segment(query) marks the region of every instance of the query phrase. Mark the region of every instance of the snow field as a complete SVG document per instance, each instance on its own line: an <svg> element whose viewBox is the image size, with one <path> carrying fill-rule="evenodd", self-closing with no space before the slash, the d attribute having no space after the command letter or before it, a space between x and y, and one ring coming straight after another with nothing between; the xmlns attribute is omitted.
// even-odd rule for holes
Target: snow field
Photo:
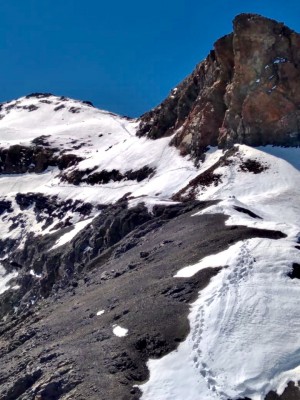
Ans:
<svg viewBox="0 0 300 400"><path fill-rule="evenodd" d="M281 394L289 380L299 381L300 375L300 341L298 332L300 327L300 312L297 305L300 294L300 281L287 276L293 264L299 262L299 250L294 247L300 230L299 171L285 161L246 146L238 146L242 159L255 158L269 167L260 174L246 173L239 170L237 159L233 159L233 163L215 172L222 173L222 183L217 187L210 187L199 193L199 199L223 199L220 203L202 211L202 214L220 212L230 216L226 224L253 226L257 228L280 230L288 236L280 240L262 239L252 239L239 242L219 254L208 256L195 265L184 267L175 275L176 279L191 277L203 268L225 266L200 294L197 301L191 305L191 312L189 316L191 331L187 338L177 350L159 360L150 360L148 364L150 371L150 380L141 387L143 394L142 399L149 400L155 398L159 400L197 400L200 396L202 400L249 398L253 400L262 400L271 389ZM256 219L235 209L236 206L250 210L264 219ZM291 159L295 159L295 149L291 149ZM284 152L288 160L288 150Z"/></svg>
<svg viewBox="0 0 300 400"><path fill-rule="evenodd" d="M271 388L281 393L289 380L300 380L300 340L298 336L300 316L297 308L300 286L298 279L291 280L287 275L293 264L299 262L299 251L295 247L300 230L300 150L267 146L259 149L239 145L238 152L229 159L230 163L214 170L222 179L217 184L199 188L198 200L219 200L219 203L206 209L200 213L221 213L228 216L226 224L278 230L287 235L281 240L251 239L237 243L221 253L207 257L193 266L183 266L173 279L187 278L204 268L225 266L203 291L192 305L189 317L191 330L186 340L173 352L159 360L149 360L150 380L141 387L145 400L223 400L249 397L253 400L262 400ZM96 109L74 100L50 96L46 98L30 97L7 103L2 107L0 123L0 148L18 144L28 145L42 135L52 148L82 157L83 161L65 171L93 169L97 171L115 169L123 173L147 166L154 169L154 174L140 182L132 181L110 182L104 185L73 185L62 182L58 168L50 168L42 174L0 175L0 196L12 202L13 212L0 215L1 239L11 238L19 241L19 250L23 246L29 231L37 235L50 233L53 225L43 230L43 222L38 223L32 206L24 213L15 202L15 194L33 192L51 196L56 195L63 200L71 199L100 204L111 204L130 192L129 206L134 206L143 200L150 211L155 204L170 204L172 196L198 175L214 165L224 153L212 147L206 154L205 161L197 168L189 157L182 158L175 148L169 146L170 138L151 140L134 136L139 122ZM59 238L52 249L66 244L93 219L70 215L74 228ZM249 159L258 162L264 170L257 174L242 169L241 164ZM7 274L0 266L0 293L9 288L9 282L17 273ZM112 329L115 336L124 337L129 333L126 328L115 325ZM22 224L13 230L11 218L22 214ZM248 210L262 219L256 218L235 208ZM102 309L96 315L104 314Z"/></svg>
<svg viewBox="0 0 300 400"><path fill-rule="evenodd" d="M91 203L95 206L99 204L112 204L126 194L131 193L130 207L144 201L150 211L155 204L164 204L171 203L170 198L173 193L180 189L182 185L197 174L197 169L191 160L181 157L175 148L169 146L170 138L165 138L155 141L134 136L138 122L108 112L90 107L79 101L52 96L23 98L2 105L0 127L0 149L17 144L30 145L33 140L41 137L52 148L79 156L84 159L77 165L68 169L71 173L73 169L84 170L92 168L96 171L116 169L122 173L142 168L146 165L154 169L154 175L142 181L124 181L92 186L83 184L76 186L61 181L59 169L51 167L41 174L32 173L5 175L0 175L0 197L12 203L13 212L5 212L0 218L1 239L10 238L19 241L18 249L23 249L28 233L32 233L36 236L52 233L57 221L57 217L45 230L43 221L38 222L33 206L23 212L15 201L16 193L41 193L47 196L56 196L63 201L71 199ZM66 244L91 221L68 212L64 218L73 223L73 229L59 238L51 250L55 249ZM17 227L13 221L19 217ZM33 107L32 112L27 107Z"/></svg>
<svg viewBox="0 0 300 400"><path fill-rule="evenodd" d="M176 148L168 146L171 138L164 138L153 141L146 138L138 138L135 134L138 124L137 120L130 120L111 113L93 108L71 99L62 100L54 95L46 98L51 104L40 102L45 99L31 98L22 98L14 102L7 103L8 107L13 106L0 121L0 147L16 144L29 145L33 139L43 136L50 147L82 157L83 161L65 171L70 173L74 169L83 171L95 168L94 172L105 170L109 171L115 169L123 173L131 170L135 171L146 166L154 168L155 172L153 176L140 182L132 181L110 182L108 184L91 186L83 184L76 186L61 181L58 168L50 169L42 174L30 174L1 176L0 195L14 194L18 192L39 192L50 195L57 195L63 199L75 199L96 203L108 204L114 202L129 192L135 197L144 196L157 198L158 202L166 200L183 185L197 174L197 169L188 157L182 158ZM30 105L39 107L31 112L22 108ZM75 108L78 112L73 113L68 110ZM65 107L54 112L54 109L61 106Z"/></svg>

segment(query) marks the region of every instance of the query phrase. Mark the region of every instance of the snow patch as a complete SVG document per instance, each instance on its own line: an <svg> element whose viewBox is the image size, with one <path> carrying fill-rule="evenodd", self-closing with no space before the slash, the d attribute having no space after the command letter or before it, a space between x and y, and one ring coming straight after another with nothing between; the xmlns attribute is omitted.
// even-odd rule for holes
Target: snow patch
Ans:
<svg viewBox="0 0 300 400"><path fill-rule="evenodd" d="M17 277L18 275L18 273L17 272L7 273L6 272L2 265L0 263L0 294L1 294L10 289L9 282L10 280Z"/></svg>
<svg viewBox="0 0 300 400"><path fill-rule="evenodd" d="M68 232L61 236L55 244L49 251L53 250L69 242L82 230L89 224L90 224L94 217L87 219L79 222L74 225L72 230Z"/></svg>
<svg viewBox="0 0 300 400"><path fill-rule="evenodd" d="M42 279L42 274L37 274L32 268L29 273L30 273L30 275L40 279L41 277Z"/></svg>
<svg viewBox="0 0 300 400"><path fill-rule="evenodd" d="M123 337L127 336L128 332L128 329L122 327L118 325L114 325L113 328L113 332L115 336L119 337Z"/></svg>
<svg viewBox="0 0 300 400"><path fill-rule="evenodd" d="M198 272L204 269L209 268L213 268L220 267L228 265L231 265L236 256L237 253L241 246L241 242L238 243L231 246L226 250L220 253L206 257L199 262L193 265L185 267L178 271L174 277L179 278L188 278L194 276Z"/></svg>

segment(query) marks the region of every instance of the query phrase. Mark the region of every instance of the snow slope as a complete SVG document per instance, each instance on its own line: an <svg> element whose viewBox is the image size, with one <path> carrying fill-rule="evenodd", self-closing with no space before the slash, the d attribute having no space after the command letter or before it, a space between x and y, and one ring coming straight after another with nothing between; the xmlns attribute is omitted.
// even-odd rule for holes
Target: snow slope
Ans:
<svg viewBox="0 0 300 400"><path fill-rule="evenodd" d="M190 321L191 331L186 341L179 346L178 350L161 359L149 361L150 379L142 388L143 394L142 399L173 400L181 399L196 400L201 392L202 400L250 398L254 400L262 400L270 390L276 390L280 395L290 380L298 381L300 377L300 345L299 330L300 312L297 305L300 294L300 280L288 277L294 263L299 263L299 250L295 247L299 239L300 215L300 172L285 160L246 146L240 146L227 165L217 168L214 172L221 175L221 183L198 190L198 199L221 199L218 204L206 209L202 213L223 213L229 216L227 224L253 226L257 228L281 230L287 237L279 240L253 239L239 242L227 250L199 261L196 265L186 266L175 275L174 279L188 278L204 268L226 266L199 295L198 301L191 305ZM258 173L245 172L241 167L249 158L263 165L265 169ZM294 161L300 154L300 149L284 149L285 159ZM267 149L269 153L280 153L281 149ZM245 210L252 211L253 216L246 214Z"/></svg>
<svg viewBox="0 0 300 400"><path fill-rule="evenodd" d="M156 203L171 204L173 196L201 174L214 179L201 179L192 191L199 200L220 200L217 204L206 209L201 213L221 213L228 216L227 224L282 231L287 236L281 240L253 239L239 242L222 253L208 257L191 266L185 266L175 275L174 280L191 277L200 270L209 267L225 266L201 293L191 308L189 317L191 328L190 334L177 350L159 360L149 360L150 380L141 387L144 400L195 400L234 399L249 397L254 400L261 400L272 389L282 392L287 382L300 379L299 310L296 305L300 294L299 280L288 277L294 263L299 263L299 250L295 247L300 239L300 149L287 149L271 147L256 149L241 145L227 156L220 150L212 148L206 153L205 160L197 167L190 158L180 156L176 148L169 146L171 137L154 140L136 137L137 121L94 108L88 104L66 98L49 95L34 94L0 106L0 150L17 144L31 146L39 140L59 155L72 153L82 160L61 172L57 167L52 167L39 174L32 173L0 175L0 201L11 204L0 216L1 243L16 241L12 250L21 249L29 235L57 235L51 252L68 243L100 212L98 205L113 203L126 195L131 207L142 201L151 209ZM117 170L124 178L103 184L69 183L62 177L78 173L85 177L92 173ZM125 178L127 171L137 171L145 167L153 171L142 180ZM1 266L0 275L0 293L10 287L10 281L17 273L6 274ZM20 194L33 196L34 201L25 206L19 198ZM81 212L80 207L90 202L89 214ZM3 244L2 259L10 255ZM41 201L42 209L36 210L35 201ZM60 234L61 224L68 228Z"/></svg>
<svg viewBox="0 0 300 400"><path fill-rule="evenodd" d="M192 162L185 158L180 157L178 151L173 147L169 147L170 138L164 138L155 141L135 136L137 121L115 115L111 113L93 108L74 100L49 95L45 98L34 97L24 98L2 105L2 119L0 119L0 148L7 147L13 144L30 145L33 139L44 137L50 147L67 154L73 154L84 159L76 165L69 168L66 173L91 169L95 172L105 170L110 171L115 169L123 173L130 170L134 171L145 166L152 168L156 171L151 178L140 182L132 181L110 182L104 185L92 185L83 184L76 186L68 184L62 180L57 169L47 171L42 175L29 174L20 176L1 176L0 196L14 194L18 192L40 192L50 195L57 195L64 199L70 198L99 203L110 203L116 201L129 191L133 197L145 196L155 197L159 199L169 198L185 182L193 177L197 171ZM28 112L29 106L38 108Z"/></svg>
<svg viewBox="0 0 300 400"><path fill-rule="evenodd" d="M34 94L0 105L0 151L15 145L29 146L41 145L55 153L58 157L70 154L80 157L80 161L75 165L60 171L58 167L50 167L42 173L0 174L0 201L11 203L11 209L0 214L1 239L5 241L13 240L17 242L12 251L22 248L29 234L40 235L59 233L62 225L74 227L57 239L55 244L49 251L66 244L99 213L98 205L114 203L125 195L130 195L130 206L143 201L151 208L157 203L167 203L173 193L180 189L183 184L197 174L197 169L192 160L180 156L176 148L168 146L171 138L165 138L154 141L146 138L138 138L135 134L137 126L137 121L95 108L86 103L63 97L59 97L48 94ZM78 172L85 176L92 172L115 171L124 174L129 171L134 172L147 166L153 172L143 180L125 178L118 181L110 181L104 184L93 184L81 183L76 185L68 182L62 176ZM20 195L40 196L32 200L29 206L22 206L16 197ZM78 205L91 204L91 211L89 215L80 213ZM43 209L37 211L35 205L36 201L45 202L49 198L50 208L42 205ZM5 250L2 259L10 255ZM64 212L58 212L61 206ZM70 207L70 200L74 205Z"/></svg>

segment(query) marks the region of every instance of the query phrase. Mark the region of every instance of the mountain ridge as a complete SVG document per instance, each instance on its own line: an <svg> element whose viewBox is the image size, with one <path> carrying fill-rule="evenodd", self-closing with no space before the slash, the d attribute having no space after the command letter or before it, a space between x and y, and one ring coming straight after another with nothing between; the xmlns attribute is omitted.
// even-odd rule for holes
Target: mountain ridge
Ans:
<svg viewBox="0 0 300 400"><path fill-rule="evenodd" d="M214 48L205 60L198 65L192 74L176 87L162 104L142 116L138 132L139 135L147 135L153 139L174 134L172 143L180 149L183 154L190 153L199 157L209 145L218 145L222 148L230 147L235 143L239 143L257 146L269 144L299 146L299 96L296 88L299 83L300 75L299 65L300 57L300 36L282 23L254 14L241 14L234 19L233 24L234 29L232 33L221 38L214 44Z"/></svg>
<svg viewBox="0 0 300 400"><path fill-rule="evenodd" d="M234 20L234 32L216 42L214 52L158 107L136 120L93 108L92 104L46 93L35 93L1 105L0 118L0 398L4 400L108 400L183 400L229 400L300 400L298 313L299 284L300 196L300 157L298 121L298 66L295 61L300 54L299 35L277 22L252 14L242 14ZM268 93L273 84L268 75L259 78L253 75L253 64L259 71L276 72L277 88ZM285 107L275 104L281 97L290 103ZM293 49L295 56L287 58L285 52Z"/></svg>

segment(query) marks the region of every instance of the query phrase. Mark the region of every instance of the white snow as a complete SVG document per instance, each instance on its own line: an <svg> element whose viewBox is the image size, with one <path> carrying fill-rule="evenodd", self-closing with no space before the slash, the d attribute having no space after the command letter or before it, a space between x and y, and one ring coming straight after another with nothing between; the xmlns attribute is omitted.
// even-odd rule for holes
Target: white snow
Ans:
<svg viewBox="0 0 300 400"><path fill-rule="evenodd" d="M157 399L162 400L194 400L199 398L207 400L249 397L253 400L262 400L271 389L281 394L289 380L297 382L300 378L300 310L297 305L300 294L300 280L287 277L293 263L299 263L299 250L295 248L300 229L300 172L284 159L296 162L299 149L288 149L268 148L268 153L283 154L282 159L246 146L239 146L239 157L233 156L230 166L220 167L215 172L222 174L222 182L216 187L208 187L199 193L199 199L221 199L220 203L194 215L219 212L229 215L228 224L237 224L282 231L288 237L277 240L256 238L238 242L220 253L204 258L194 265L183 268L174 276L178 279L190 277L202 269L210 267L224 267L199 294L199 298L192 304L189 317L191 328L190 334L177 350L159 360L150 360L148 364L150 371L150 380L141 386L143 400ZM259 174L241 171L240 167L242 160L255 159L268 168ZM257 219L236 210L236 206L242 207L251 211L263 219Z"/></svg>
<svg viewBox="0 0 300 400"><path fill-rule="evenodd" d="M0 263L0 295L9 289L10 289L9 281L14 278L16 278L18 274L17 272L7 273L6 272L2 265Z"/></svg>
<svg viewBox="0 0 300 400"><path fill-rule="evenodd" d="M75 169L83 170L95 168L94 172L105 170L109 171L115 169L123 173L131 170L135 171L146 166L156 169L153 176L141 182L132 181L110 182L106 184L93 186L85 184L74 186L61 181L58 169L50 169L42 174L28 174L4 176L0 176L0 195L13 195L19 192L39 192L51 195L56 195L63 199L77 199L94 203L110 204L130 192L133 197L145 196L156 197L164 201L177 191L189 180L197 174L197 169L188 157L181 157L177 149L169 146L172 137L155 140L146 139L146 137L138 138L135 134L138 124L137 120L129 120L108 112L92 108L74 100L70 99L62 101L59 97L52 96L46 99L53 103L49 104L40 103L41 99L32 98L28 99L24 98L19 99L16 107L34 105L39 108L31 113L27 110L16 108L10 110L0 122L0 145L3 147L18 143L27 144L32 140L43 135L52 148L63 150L83 158L79 164L68 169L69 173ZM73 114L69 112L71 107L77 107L81 112ZM54 108L63 104L65 108L54 112Z"/></svg>
<svg viewBox="0 0 300 400"><path fill-rule="evenodd" d="M178 271L174 277L181 278L187 278L191 277L201 270L208 268L213 268L222 266L231 265L233 261L236 257L237 251L240 247L240 243L237 243L226 250L217 254L209 256L201 260L200 262L190 266L185 267Z"/></svg>
<svg viewBox="0 0 300 400"><path fill-rule="evenodd" d="M83 229L89 224L91 223L91 221L95 218L88 218L88 219L81 221L75 224L70 231L61 236L51 249L49 251L64 245L69 242Z"/></svg>
<svg viewBox="0 0 300 400"><path fill-rule="evenodd" d="M153 175L140 182L134 180L95 185L81 184L77 186L67 183L61 179L61 173L57 167L51 167L41 174L32 173L5 175L0 175L0 197L12 203L13 212L3 214L0 218L1 239L16 239L20 250L24 245L29 232L37 236L53 233L56 225L67 219L74 227L59 238L51 250L63 246L73 239L91 220L72 212L68 213L61 219L53 217L53 223L45 229L43 218L40 222L32 205L25 211L21 210L15 199L16 193L41 193L47 196L57 196L59 201L74 200L89 202L93 205L113 203L130 192L130 207L143 201L150 211L155 204L164 204L173 203L169 198L197 174L197 169L188 157L182 158L177 149L169 146L171 138L163 138L155 141L145 138L138 138L135 134L139 122L121 117L115 114L94 108L75 100L50 95L46 97L25 97L3 104L0 113L0 147L3 148L18 144L29 146L34 139L41 138L59 155L61 151L77 155L83 159L78 165L69 168L66 172L71 173L75 169L79 170L94 169L94 172L115 169L123 173L136 170L147 166L154 169ZM97 216L95 209L90 217ZM5 277L1 281L5 285Z"/></svg>
<svg viewBox="0 0 300 400"><path fill-rule="evenodd" d="M35 277L38 278L42 278L42 275L41 274L37 274L32 268L29 273L30 273L30 275Z"/></svg>
<svg viewBox="0 0 300 400"><path fill-rule="evenodd" d="M200 393L202 399L222 399L244 397L260 400L272 389L284 389L286 383L291 379L299 379L299 370L295 370L299 365L300 349L299 327L300 311L296 304L300 294L299 281L290 279L286 275L290 268L286 263L286 249L284 244L270 240L251 239L232 246L237 255L229 268L224 268L201 293L199 299L192 305L190 317L191 331L186 341L174 352L160 360L151 360L149 367L151 372L150 379L143 387L143 399L179 400L183 398L194 400ZM297 251L291 247L288 254L291 260L299 258ZM191 391L190 382L197 387ZM163 387L168 389L162 394Z"/></svg>
<svg viewBox="0 0 300 400"><path fill-rule="evenodd" d="M113 332L115 336L119 337L123 337L127 336L128 332L128 329L122 327L118 325L114 325L113 328Z"/></svg>
<svg viewBox="0 0 300 400"><path fill-rule="evenodd" d="M264 146L257 148L260 150L267 153L279 158L281 158L285 160L297 169L300 170L300 148L298 147L283 147L275 146L267 145L269 146Z"/></svg>
<svg viewBox="0 0 300 400"><path fill-rule="evenodd" d="M294 247L300 234L300 149L267 146L256 149L240 145L238 154L232 155L229 164L216 168L214 172L222 177L218 184L199 188L198 199L203 200L219 200L218 204L211 206L198 214L221 212L229 217L225 224L244 225L257 228L279 230L287 236L280 240L252 239L238 242L220 253L204 258L194 265L182 266L173 279L187 279L204 268L224 267L211 281L192 305L189 317L191 328L190 334L177 350L159 360L149 360L150 380L142 386L143 399L170 400L222 400L249 397L253 400L262 400L265 394L272 389L282 393L288 380L300 380L300 341L299 337L300 319L298 303L300 287L300 281L287 276L294 262L299 262L300 252ZM1 239L16 239L21 249L29 232L35 235L50 234L58 221L58 217L45 229L42 222L38 222L32 205L23 212L14 200L17 193L41 193L48 196L57 196L61 200L82 200L96 205L113 203L130 192L129 207L143 201L151 212L155 204L172 204L171 197L196 176L214 165L224 155L221 150L211 148L206 154L205 161L197 167L189 157L181 157L177 149L169 145L172 137L153 140L135 135L138 122L90 107L75 100L50 96L46 98L23 98L4 104L0 113L0 148L18 144L29 145L32 140L42 136L57 153L64 151L82 158L78 165L68 168L65 172L91 169L95 172L117 170L121 173L137 170L146 166L153 168L154 173L142 181L124 181L91 186L83 183L77 186L62 181L59 168L51 168L40 174L0 175L0 197L12 202L13 213L2 213L0 220ZM63 219L71 218L73 228L59 238L52 249L68 244L98 214L94 213L88 218L67 212ZM260 163L265 170L258 174L241 170L242 163L250 159ZM9 282L17 273L6 274L0 265L0 293L10 288ZM113 333L119 337L127 336L128 329L114 324ZM248 210L261 218L254 218L245 213L237 211L236 207ZM21 213L21 223L16 227L13 221ZM273 63L287 62L278 56ZM97 315L102 315L105 310L98 310ZM33 270L29 272L39 277ZM175 95L176 89L170 94Z"/></svg>

